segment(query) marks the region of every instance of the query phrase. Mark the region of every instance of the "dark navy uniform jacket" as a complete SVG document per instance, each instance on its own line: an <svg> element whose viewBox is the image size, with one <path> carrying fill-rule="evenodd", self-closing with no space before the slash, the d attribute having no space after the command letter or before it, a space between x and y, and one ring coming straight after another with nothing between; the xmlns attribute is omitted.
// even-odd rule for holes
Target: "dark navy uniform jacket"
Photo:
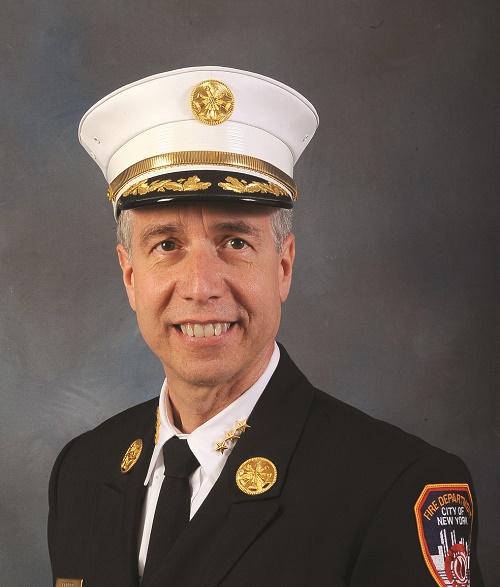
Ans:
<svg viewBox="0 0 500 587"><path fill-rule="evenodd" d="M436 587L437 582L426 563L419 538L414 507L426 485L468 484L473 492L469 471L460 459L390 425L374 419L314 388L282 349L278 367L248 420L251 427L235 446L215 486L166 557L155 584L159 587L252 587L256 586L329 587ZM72 441L61 453L53 469L50 487L49 547L54 578L81 578L85 587L139 587L137 567L139 527L145 490L144 483L154 445L157 398L125 411ZM235 482L238 466L251 457L266 457L277 467L277 482L267 491L258 495L246 495ZM484 586L476 559L477 517L474 513L470 555L471 587ZM119 464L132 441L143 439L143 451L135 466L124 475Z"/></svg>

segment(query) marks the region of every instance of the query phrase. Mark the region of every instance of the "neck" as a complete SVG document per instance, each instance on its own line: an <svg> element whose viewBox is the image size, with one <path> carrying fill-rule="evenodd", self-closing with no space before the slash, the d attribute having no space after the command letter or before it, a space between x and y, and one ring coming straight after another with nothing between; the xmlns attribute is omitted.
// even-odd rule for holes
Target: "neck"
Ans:
<svg viewBox="0 0 500 587"><path fill-rule="evenodd" d="M182 432L188 434L212 418L232 403L245 392L261 377L270 361L274 348L274 344L266 354L265 359L243 376L234 381L225 382L215 385L197 385L191 382L171 376L167 372L168 392L169 403L166 407L171 421Z"/></svg>
<svg viewBox="0 0 500 587"><path fill-rule="evenodd" d="M184 433L188 434L209 420L233 402L244 393L247 389L229 389L219 388L201 389L197 387L193 388L182 387L182 389L168 383L168 401L167 410L171 420L179 430Z"/></svg>

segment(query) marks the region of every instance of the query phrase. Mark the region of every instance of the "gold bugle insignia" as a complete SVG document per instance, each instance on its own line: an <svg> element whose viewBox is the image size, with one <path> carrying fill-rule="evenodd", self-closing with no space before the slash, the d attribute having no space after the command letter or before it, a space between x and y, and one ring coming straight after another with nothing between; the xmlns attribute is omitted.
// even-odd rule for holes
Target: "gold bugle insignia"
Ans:
<svg viewBox="0 0 500 587"><path fill-rule="evenodd" d="M212 125L220 124L227 120L233 113L235 102L233 94L229 87L225 84L217 80L211 79L200 82L195 86L191 94L190 101L191 110L194 116L200 121L205 124Z"/></svg>
<svg viewBox="0 0 500 587"><path fill-rule="evenodd" d="M253 457L241 464L236 473L236 484L241 491L249 495L257 495L268 491L275 483L277 479L277 470L274 464L268 459L261 457Z"/></svg>
<svg viewBox="0 0 500 587"><path fill-rule="evenodd" d="M55 587L83 587L84 580L82 579L57 578L56 582Z"/></svg>
<svg viewBox="0 0 500 587"><path fill-rule="evenodd" d="M130 446L126 452L121 463L121 472L125 473L129 472L131 468L135 465L141 454L143 445L142 439L136 439Z"/></svg>

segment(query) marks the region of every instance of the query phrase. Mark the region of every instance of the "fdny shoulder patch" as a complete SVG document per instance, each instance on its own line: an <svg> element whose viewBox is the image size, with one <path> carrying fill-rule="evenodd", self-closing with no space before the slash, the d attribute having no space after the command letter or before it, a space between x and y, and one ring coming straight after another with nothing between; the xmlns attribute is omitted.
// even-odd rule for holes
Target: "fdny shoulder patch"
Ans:
<svg viewBox="0 0 500 587"><path fill-rule="evenodd" d="M420 544L426 564L432 576L440 587L470 587L470 574L469 570L471 535L473 516L473 504L469 484L449 484L447 485L426 485L414 507Z"/></svg>

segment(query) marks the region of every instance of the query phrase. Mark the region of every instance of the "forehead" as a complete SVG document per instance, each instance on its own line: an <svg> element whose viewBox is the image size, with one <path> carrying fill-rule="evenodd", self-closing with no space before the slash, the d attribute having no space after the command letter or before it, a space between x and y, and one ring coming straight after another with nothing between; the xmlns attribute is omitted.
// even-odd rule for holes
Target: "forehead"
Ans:
<svg viewBox="0 0 500 587"><path fill-rule="evenodd" d="M271 224L272 208L261 206L235 203L222 205L214 204L203 204L159 205L133 209L131 215L133 226L140 229L153 225L162 225L175 227L181 230L188 231L202 225L207 230L217 230L229 224L236 226L241 224L242 228L246 224L260 231L272 233Z"/></svg>

